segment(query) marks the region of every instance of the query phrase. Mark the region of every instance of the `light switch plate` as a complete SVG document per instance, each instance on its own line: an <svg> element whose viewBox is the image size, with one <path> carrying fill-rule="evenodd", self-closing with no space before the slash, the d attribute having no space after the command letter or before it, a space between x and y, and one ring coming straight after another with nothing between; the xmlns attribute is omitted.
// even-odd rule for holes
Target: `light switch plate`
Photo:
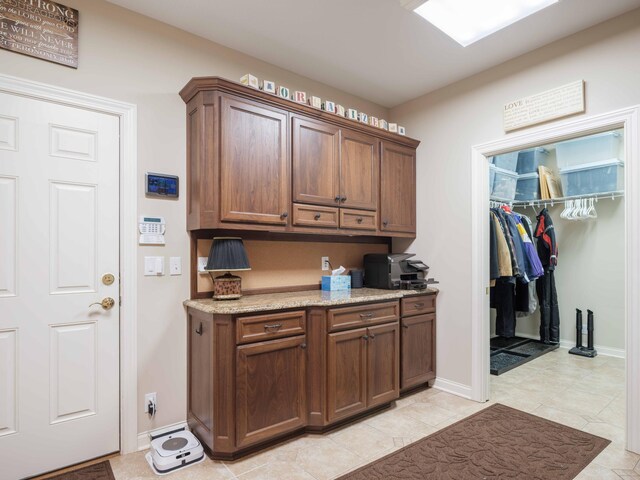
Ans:
<svg viewBox="0 0 640 480"><path fill-rule="evenodd" d="M160 276L164 275L164 256L144 256L144 276Z"/></svg>
<svg viewBox="0 0 640 480"><path fill-rule="evenodd" d="M170 257L170 275L181 275L181 257Z"/></svg>

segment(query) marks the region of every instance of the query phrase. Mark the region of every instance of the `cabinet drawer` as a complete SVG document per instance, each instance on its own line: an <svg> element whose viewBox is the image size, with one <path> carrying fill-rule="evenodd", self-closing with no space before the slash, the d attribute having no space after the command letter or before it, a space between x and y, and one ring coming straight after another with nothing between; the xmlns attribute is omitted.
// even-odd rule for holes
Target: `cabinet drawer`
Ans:
<svg viewBox="0 0 640 480"><path fill-rule="evenodd" d="M236 340L238 344L262 341L274 338L303 334L306 330L306 318L305 311L294 311L290 312L262 315L242 317L237 318L236 323Z"/></svg>
<svg viewBox="0 0 640 480"><path fill-rule="evenodd" d="M300 226L305 226L331 228L338 228L338 208L307 205L295 204L293 206L293 225Z"/></svg>
<svg viewBox="0 0 640 480"><path fill-rule="evenodd" d="M361 305L355 306L329 309L327 316L327 327L330 332L335 331L342 330L374 324L378 324L393 321L399 319L399 303L396 301L382 303Z"/></svg>
<svg viewBox="0 0 640 480"><path fill-rule="evenodd" d="M376 212L364 211L345 209L340 209L340 227L342 228L366 230L376 230L377 224L377 216Z"/></svg>
<svg viewBox="0 0 640 480"><path fill-rule="evenodd" d="M427 313L432 313L436 311L436 295L427 295L403 298L401 301L402 305L402 317Z"/></svg>

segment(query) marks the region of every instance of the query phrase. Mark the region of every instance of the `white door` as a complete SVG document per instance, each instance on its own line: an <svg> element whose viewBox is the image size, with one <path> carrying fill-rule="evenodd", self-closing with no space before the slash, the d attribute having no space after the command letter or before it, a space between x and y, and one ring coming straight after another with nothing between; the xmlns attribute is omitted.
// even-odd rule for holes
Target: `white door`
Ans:
<svg viewBox="0 0 640 480"><path fill-rule="evenodd" d="M67 466L119 450L119 123L117 117L0 92L0 477L4 480L17 479ZM115 299L112 309L92 304L108 297ZM116 280L108 286L101 279L107 273L113 274Z"/></svg>

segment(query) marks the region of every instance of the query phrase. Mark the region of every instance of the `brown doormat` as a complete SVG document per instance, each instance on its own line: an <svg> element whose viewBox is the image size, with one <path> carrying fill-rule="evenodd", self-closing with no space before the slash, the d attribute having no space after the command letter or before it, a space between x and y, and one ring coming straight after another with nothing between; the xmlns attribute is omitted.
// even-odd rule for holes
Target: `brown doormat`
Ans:
<svg viewBox="0 0 640 480"><path fill-rule="evenodd" d="M115 480L115 478L108 460L102 462L58 475L50 478L47 480Z"/></svg>
<svg viewBox="0 0 640 480"><path fill-rule="evenodd" d="M339 480L392 480L403 479L420 480L427 479L450 480L507 479L546 480L571 480L592 461L611 441L499 404L495 404L416 442L343 476Z"/></svg>

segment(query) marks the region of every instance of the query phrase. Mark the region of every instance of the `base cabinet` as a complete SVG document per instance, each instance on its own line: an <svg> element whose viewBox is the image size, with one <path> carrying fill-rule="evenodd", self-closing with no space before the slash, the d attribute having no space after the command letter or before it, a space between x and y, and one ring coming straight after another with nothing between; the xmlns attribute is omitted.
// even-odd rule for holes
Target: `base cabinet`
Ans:
<svg viewBox="0 0 640 480"><path fill-rule="evenodd" d="M306 375L306 340L304 336L297 336L241 346L237 348L236 373L236 402L237 428L236 443L239 448L245 447L302 427L306 425L306 397L305 393Z"/></svg>
<svg viewBox="0 0 640 480"><path fill-rule="evenodd" d="M367 328L369 338L367 342L368 358L368 385L367 406L372 407L388 403L398 398L399 394L399 353L400 347L398 322L390 323Z"/></svg>
<svg viewBox="0 0 640 480"><path fill-rule="evenodd" d="M401 356L400 379L401 390L405 391L433 380L436 378L436 294L406 298L402 300L401 337Z"/></svg>

